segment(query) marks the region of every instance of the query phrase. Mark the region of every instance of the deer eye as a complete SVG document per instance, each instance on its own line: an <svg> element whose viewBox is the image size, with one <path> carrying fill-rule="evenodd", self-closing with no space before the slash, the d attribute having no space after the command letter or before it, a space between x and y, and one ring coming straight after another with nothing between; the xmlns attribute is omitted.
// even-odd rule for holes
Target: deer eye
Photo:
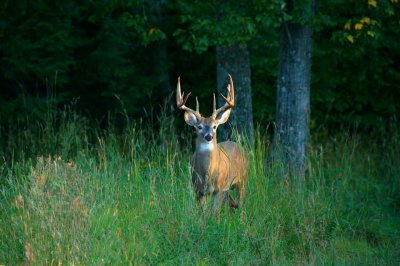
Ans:
<svg viewBox="0 0 400 266"><path fill-rule="evenodd" d="M218 127L215 125L214 124L213 129L216 129Z"/></svg>
<svg viewBox="0 0 400 266"><path fill-rule="evenodd" d="M198 125L197 128L200 130L203 128L202 125Z"/></svg>

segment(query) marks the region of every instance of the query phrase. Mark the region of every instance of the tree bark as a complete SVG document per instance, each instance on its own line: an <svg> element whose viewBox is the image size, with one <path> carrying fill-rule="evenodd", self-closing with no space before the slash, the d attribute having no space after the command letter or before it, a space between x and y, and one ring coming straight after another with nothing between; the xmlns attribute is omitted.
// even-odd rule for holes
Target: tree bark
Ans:
<svg viewBox="0 0 400 266"><path fill-rule="evenodd" d="M166 97L171 93L172 89L170 83L169 68L167 48L167 44L165 40L161 40L151 45L152 50L153 52L150 57L157 80L157 91L161 91L162 96Z"/></svg>
<svg viewBox="0 0 400 266"><path fill-rule="evenodd" d="M166 97L171 91L169 71L167 44L167 40L160 40L150 45L151 52L149 55L149 59L151 63L153 72L156 77L157 82L156 87L157 91L161 93L163 97ZM162 29L164 28L165 19L163 15L163 5L165 5L165 1L159 0L146 0L144 2L146 11L146 17L150 26Z"/></svg>
<svg viewBox="0 0 400 266"><path fill-rule="evenodd" d="M237 44L230 47L224 47L217 45L216 50L217 72L217 81L218 95L221 93L226 96L228 80L227 78L228 72L232 76L234 84L235 94L235 106L232 111L228 125L221 125L220 127L219 140L226 140L230 138L232 129L236 128L239 134L242 137L251 141L253 140L253 123L252 104L251 81L251 74L249 52L246 46L242 47ZM218 96L218 105L220 106L224 104L222 97Z"/></svg>
<svg viewBox="0 0 400 266"><path fill-rule="evenodd" d="M287 170L285 176L289 175L296 178L298 186L301 187L304 182L306 168L307 154L307 149L309 137L310 103L311 56L312 54L312 37L313 29L310 24L303 24L291 22L284 22L281 28L281 32L279 62L277 86L276 124L273 147L273 157L283 162ZM312 1L310 1L309 10L311 14L312 5Z"/></svg>

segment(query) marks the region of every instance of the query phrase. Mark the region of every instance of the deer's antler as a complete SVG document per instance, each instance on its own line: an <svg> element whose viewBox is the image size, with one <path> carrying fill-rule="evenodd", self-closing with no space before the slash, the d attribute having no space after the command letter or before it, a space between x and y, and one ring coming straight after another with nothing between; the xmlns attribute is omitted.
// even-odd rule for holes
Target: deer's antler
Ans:
<svg viewBox="0 0 400 266"><path fill-rule="evenodd" d="M176 98L177 106L178 108L187 112L189 112L193 113L200 121L201 115L199 111L199 103L197 97L196 98L196 111L193 110L185 105L191 93L190 91L185 97L184 93L185 92L181 93L180 79L180 77L178 77L177 89L176 94Z"/></svg>
<svg viewBox="0 0 400 266"><path fill-rule="evenodd" d="M216 102L215 95L214 93L213 106L213 110L212 117L215 119L218 115L219 113L227 110L233 108L235 104L234 97L234 87L232 78L230 74L228 74L229 82L228 86L227 87L228 93L227 97L221 94L222 98L224 99L225 103L221 108L217 109L216 108Z"/></svg>

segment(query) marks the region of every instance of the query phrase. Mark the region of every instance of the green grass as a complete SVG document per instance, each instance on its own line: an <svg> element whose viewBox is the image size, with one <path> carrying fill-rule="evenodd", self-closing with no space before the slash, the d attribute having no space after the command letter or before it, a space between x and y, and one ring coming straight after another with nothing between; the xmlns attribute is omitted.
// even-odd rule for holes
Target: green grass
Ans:
<svg viewBox="0 0 400 266"><path fill-rule="evenodd" d="M128 129L118 134L111 127L108 131L92 130L86 120L70 112L58 117L50 116L48 122L32 124L28 127L10 129L6 142L3 138L0 191L0 264L13 265L26 263L33 265L73 264L78 265L221 265L398 265L400 261L400 137L397 133L385 139L368 140L343 134L312 145L310 149L309 169L304 188L298 191L288 180L277 179L281 166L276 163L265 169L265 160L268 155L268 142L259 133L254 148L250 149L251 169L246 201L243 207L234 213L224 206L219 223L210 212L203 216L196 204L190 184L188 164L192 147L187 139L191 133L176 134L170 117L161 117L161 128L152 131L145 126L128 123Z"/></svg>

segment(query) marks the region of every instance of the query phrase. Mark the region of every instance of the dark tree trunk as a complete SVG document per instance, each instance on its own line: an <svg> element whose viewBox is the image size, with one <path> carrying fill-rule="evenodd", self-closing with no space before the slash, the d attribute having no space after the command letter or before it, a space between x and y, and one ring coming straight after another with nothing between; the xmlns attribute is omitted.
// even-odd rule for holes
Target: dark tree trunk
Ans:
<svg viewBox="0 0 400 266"><path fill-rule="evenodd" d="M150 50L153 52L149 54L149 59L151 63L152 70L156 78L157 84L157 91L161 93L164 98L171 93L171 88L170 83L168 58L167 47L167 40L160 40L150 45ZM163 29L164 25L163 6L165 3L165 1L159 0L147 0L143 3L145 4L146 16L149 25L156 28Z"/></svg>
<svg viewBox="0 0 400 266"><path fill-rule="evenodd" d="M288 170L285 174L296 178L299 188L303 183L305 174L307 157L307 150L309 135L310 105L310 88L311 66L312 44L312 36L313 30L310 24L302 24L291 22L284 22L281 28L281 32L278 77L277 84L276 128L275 129L273 152L273 157L283 162ZM310 14L311 12L312 4L310 0Z"/></svg>
<svg viewBox="0 0 400 266"><path fill-rule="evenodd" d="M225 140L230 137L232 128L236 128L240 135L251 141L253 140L253 123L252 104L251 81L251 76L249 52L246 46L242 47L238 45L234 45L230 47L225 47L217 46L216 49L217 73L217 81L218 95L221 93L226 96L228 80L227 77L228 73L232 75L235 91L235 107L234 107L230 117L228 126L220 126L220 131L219 136L220 140ZM218 100L219 107L224 104L223 100L219 95Z"/></svg>
<svg viewBox="0 0 400 266"><path fill-rule="evenodd" d="M166 96L171 93L172 89L171 88L170 82L169 69L167 49L167 45L166 41L159 41L151 45L153 52L151 56L151 60L157 80L158 86L157 86L160 90L163 96Z"/></svg>

